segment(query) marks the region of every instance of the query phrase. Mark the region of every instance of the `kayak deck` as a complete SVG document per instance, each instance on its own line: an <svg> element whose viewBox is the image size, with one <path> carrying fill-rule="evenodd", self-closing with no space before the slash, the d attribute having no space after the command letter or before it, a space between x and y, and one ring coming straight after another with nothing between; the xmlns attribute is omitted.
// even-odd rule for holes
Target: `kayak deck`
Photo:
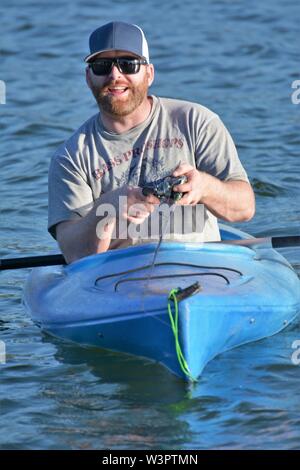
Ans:
<svg viewBox="0 0 300 470"><path fill-rule="evenodd" d="M196 244L190 243L162 242L156 262L152 267L153 254L157 244L147 244L90 256L67 266L38 268L31 273L26 286L24 299L34 321L50 334L82 344L95 346L145 357L160 362L177 375L186 378L179 365L175 349L175 343L168 313L168 295L172 289L179 287L183 289L196 282L200 283L201 291L179 302L179 339L184 356L194 377L198 377L209 360L227 349L274 334L282 329L294 319L300 308L300 281L288 262L275 250L265 247L255 250L246 247L214 243ZM242 238L242 232L229 229L223 232L223 238Z"/></svg>

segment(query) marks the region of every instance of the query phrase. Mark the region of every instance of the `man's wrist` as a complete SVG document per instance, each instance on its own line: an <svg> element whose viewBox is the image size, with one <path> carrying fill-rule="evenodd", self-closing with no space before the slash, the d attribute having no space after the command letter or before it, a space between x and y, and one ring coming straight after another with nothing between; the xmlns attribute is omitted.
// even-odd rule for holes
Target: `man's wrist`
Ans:
<svg viewBox="0 0 300 470"><path fill-rule="evenodd" d="M200 193L201 195L199 203L200 202L204 204L210 199L211 195L212 192L215 185L216 178L213 177L207 173L197 170L199 172L200 176L199 182L200 184Z"/></svg>

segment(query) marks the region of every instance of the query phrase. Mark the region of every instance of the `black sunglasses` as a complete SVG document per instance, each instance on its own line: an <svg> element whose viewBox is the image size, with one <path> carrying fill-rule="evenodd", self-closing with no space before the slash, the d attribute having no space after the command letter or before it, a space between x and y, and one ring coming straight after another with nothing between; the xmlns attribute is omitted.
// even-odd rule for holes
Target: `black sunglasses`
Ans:
<svg viewBox="0 0 300 470"><path fill-rule="evenodd" d="M116 58L100 58L90 63L89 62L89 66L92 70L95 75L100 76L108 75L111 72L113 65L116 65L120 73L127 74L125 75L135 74L139 72L141 65L146 65L147 63L146 59L124 58L118 57Z"/></svg>

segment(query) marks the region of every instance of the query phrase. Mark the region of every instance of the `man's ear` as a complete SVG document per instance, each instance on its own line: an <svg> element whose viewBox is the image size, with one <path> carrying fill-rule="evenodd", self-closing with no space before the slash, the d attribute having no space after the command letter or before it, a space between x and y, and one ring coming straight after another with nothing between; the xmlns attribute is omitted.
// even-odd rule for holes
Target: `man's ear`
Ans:
<svg viewBox="0 0 300 470"><path fill-rule="evenodd" d="M91 88L90 70L91 69L87 66L85 70L86 74L86 82L89 88Z"/></svg>
<svg viewBox="0 0 300 470"><path fill-rule="evenodd" d="M148 84L149 88L151 86L154 80L155 72L154 73L154 68L153 64L149 64L147 67Z"/></svg>

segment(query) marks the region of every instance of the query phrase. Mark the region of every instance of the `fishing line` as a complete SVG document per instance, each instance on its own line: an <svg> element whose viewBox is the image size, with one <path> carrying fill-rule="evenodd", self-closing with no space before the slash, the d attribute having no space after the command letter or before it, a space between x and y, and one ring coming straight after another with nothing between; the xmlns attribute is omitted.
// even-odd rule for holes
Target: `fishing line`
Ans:
<svg viewBox="0 0 300 470"><path fill-rule="evenodd" d="M150 282L152 278L155 267L155 262L157 258L162 241L165 234L167 230L171 216L175 209L176 205L175 202L169 206L169 213L167 217L162 212L161 214L162 224L159 224L159 239L156 247L154 253L148 276L143 290L142 301L142 311L146 314L145 305L145 301L148 289L149 291ZM159 321L165 325L169 326L168 322L152 314L153 317L158 321ZM163 228L163 222L164 218L166 219L166 223ZM168 200L161 202L167 203L170 201ZM159 208L161 204L160 202Z"/></svg>
<svg viewBox="0 0 300 470"><path fill-rule="evenodd" d="M176 204L170 197L168 198L164 197L159 205L160 208L161 204L161 203L165 203L169 205L169 212L167 217L165 217L166 219L166 223L164 229L163 226L164 213L161 213L162 223L161 230L159 234L159 238L158 243L155 250L151 266L147 281L144 289L143 300L143 310L145 313L145 300L146 292L149 287L150 280L154 270L155 264L163 238L169 225L169 222L171 218L171 214L173 214L175 210L176 206ZM176 166L172 171L172 174L181 164L181 159ZM159 225L159 231L160 229L160 223Z"/></svg>

